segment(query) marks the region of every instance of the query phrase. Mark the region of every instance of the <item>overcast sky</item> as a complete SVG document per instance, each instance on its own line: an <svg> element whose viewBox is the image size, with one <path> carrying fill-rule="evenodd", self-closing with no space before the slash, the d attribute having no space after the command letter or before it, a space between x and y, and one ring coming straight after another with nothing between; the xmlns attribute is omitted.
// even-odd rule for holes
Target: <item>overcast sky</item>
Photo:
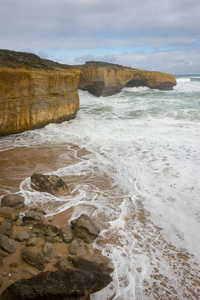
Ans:
<svg viewBox="0 0 200 300"><path fill-rule="evenodd" d="M200 74L200 0L195 0L0 0L0 48L20 51L33 52L44 58L48 58L62 63L73 64L81 64L88 60L100 60L148 70L155 70L177 74Z"/></svg>

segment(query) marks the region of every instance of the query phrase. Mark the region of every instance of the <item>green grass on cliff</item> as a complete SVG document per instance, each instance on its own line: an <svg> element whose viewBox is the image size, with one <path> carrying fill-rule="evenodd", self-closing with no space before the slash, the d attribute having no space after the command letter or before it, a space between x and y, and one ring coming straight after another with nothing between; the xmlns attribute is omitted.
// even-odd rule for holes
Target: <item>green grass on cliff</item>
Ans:
<svg viewBox="0 0 200 300"><path fill-rule="evenodd" d="M34 54L30 53L13 51L10 50L0 49L0 66L4 66L13 68L22 67L32 68L41 69L51 70L53 68L48 64L42 59L38 56Z"/></svg>

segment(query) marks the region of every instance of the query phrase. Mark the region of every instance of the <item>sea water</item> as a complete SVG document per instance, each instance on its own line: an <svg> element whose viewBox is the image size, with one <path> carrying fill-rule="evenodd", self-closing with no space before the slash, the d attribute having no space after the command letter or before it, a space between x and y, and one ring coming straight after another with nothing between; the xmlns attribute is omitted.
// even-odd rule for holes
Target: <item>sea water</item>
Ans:
<svg viewBox="0 0 200 300"><path fill-rule="evenodd" d="M53 146L56 152L56 144L69 143L78 145L89 151L84 157L71 164L54 170L54 174L61 176L87 176L88 180L82 184L77 182L72 194L63 200L63 204L56 209L49 208L48 214L52 215L56 212L64 210L71 206L75 207L72 219L77 217L82 213L86 213L100 222L102 229L99 239L92 245L111 258L114 264L113 282L102 291L91 296L92 300L108 299L127 300L136 300L175 299L179 300L200 298L200 118L200 76L179 76L177 80L177 86L171 91L152 90L146 87L130 88L125 88L118 94L108 97L97 98L87 92L79 91L80 101L80 108L75 119L61 124L51 124L41 129L1 138L0 145L3 150L18 147L36 147L45 143ZM26 178L20 185L20 189L26 199L26 204L30 204L36 200L48 202L50 196L55 202L61 200L53 196L45 195L32 190L30 186L30 178ZM104 183L100 184L100 178L104 178Z"/></svg>

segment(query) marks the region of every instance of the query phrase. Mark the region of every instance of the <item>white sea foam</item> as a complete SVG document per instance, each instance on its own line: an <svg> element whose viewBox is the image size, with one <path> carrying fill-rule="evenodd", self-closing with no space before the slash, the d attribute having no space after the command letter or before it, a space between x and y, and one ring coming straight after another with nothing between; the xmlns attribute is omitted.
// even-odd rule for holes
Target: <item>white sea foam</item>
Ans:
<svg viewBox="0 0 200 300"><path fill-rule="evenodd" d="M91 296L91 299L141 300L139 299L196 299L198 287L195 282L199 277L200 257L199 253L200 243L199 233L200 225L200 153L200 133L199 100L200 83L191 81L187 78L181 78L173 91L165 91L151 90L147 88L125 88L120 94L105 98L97 98L86 92L79 91L81 107L75 120L58 124L50 124L42 129L4 138L0 140L2 147L11 147L36 145L44 143L55 144L70 142L79 145L91 151L87 159L81 158L72 165L61 167L53 173L60 176L88 176L91 180L84 183L77 183L70 196L58 198L45 194L41 196L31 189L28 177L21 185L21 190L26 198L26 202L43 201L45 205L49 207L49 215L55 213L55 205L51 206L52 201L58 203L56 212L61 211L71 206L75 207L73 218L77 217L84 212L98 219L103 227L100 238L104 239L107 243L102 246L97 240L93 245L101 250L113 260L115 267L112 283L101 292ZM108 188L95 185L95 178L98 174L110 180Z"/></svg>

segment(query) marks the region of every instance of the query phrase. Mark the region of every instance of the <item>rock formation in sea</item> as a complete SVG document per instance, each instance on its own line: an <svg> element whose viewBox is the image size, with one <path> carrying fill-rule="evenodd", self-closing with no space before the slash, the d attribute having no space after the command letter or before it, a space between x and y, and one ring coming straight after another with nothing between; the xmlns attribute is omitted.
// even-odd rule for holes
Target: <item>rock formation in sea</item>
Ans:
<svg viewBox="0 0 200 300"><path fill-rule="evenodd" d="M119 92L122 88L126 87L145 86L156 89L167 90L173 89L176 84L176 80L172 75L159 72L154 72L131 68L118 65L100 62L88 62L84 65L72 66L60 64L49 60L45 60L33 54L6 50L0 50L0 79L1 83L0 88L0 135L20 132L42 127L50 123L59 123L74 118L79 108L79 102L78 89L86 90L96 96L108 96Z"/></svg>
<svg viewBox="0 0 200 300"><path fill-rule="evenodd" d="M173 75L165 73L135 69L114 64L99 62L86 62L86 64L78 67L81 71L80 75L79 88L83 90L86 90L96 96L109 96L114 94L120 92L122 88L127 87L132 87L145 86L153 89L166 90L171 90L176 85L176 81Z"/></svg>

